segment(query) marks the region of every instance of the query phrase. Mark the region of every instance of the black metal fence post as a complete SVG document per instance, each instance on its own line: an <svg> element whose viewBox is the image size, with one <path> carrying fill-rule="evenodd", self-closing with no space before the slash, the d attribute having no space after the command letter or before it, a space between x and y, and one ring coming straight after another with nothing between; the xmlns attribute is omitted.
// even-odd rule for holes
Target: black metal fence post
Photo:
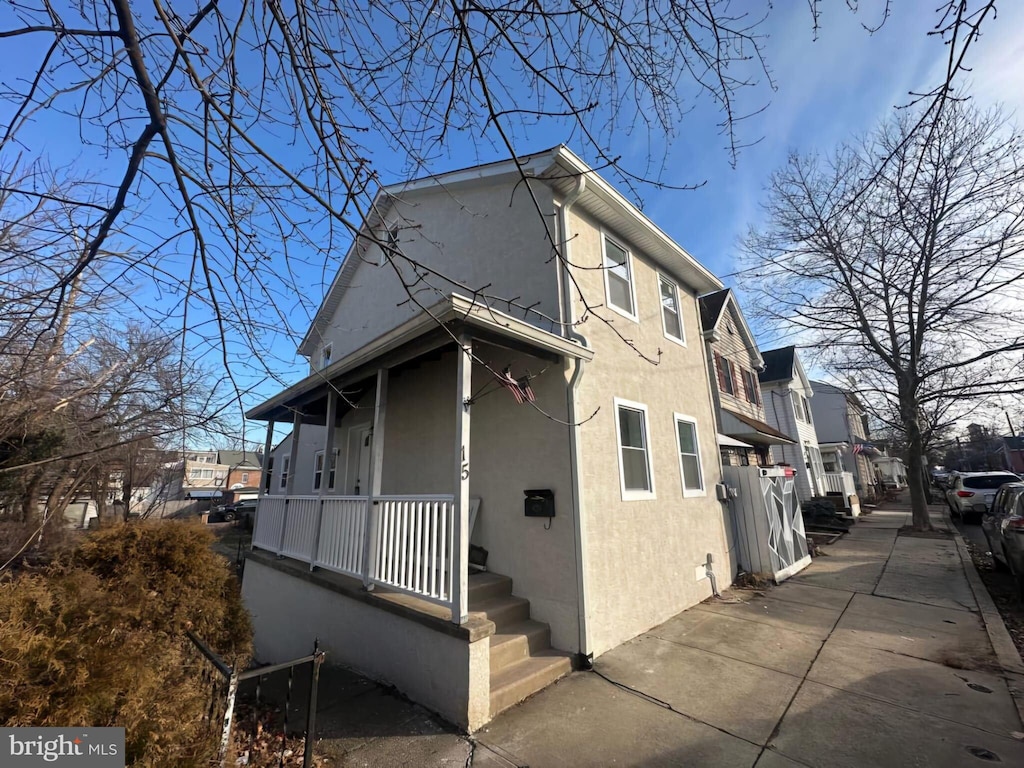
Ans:
<svg viewBox="0 0 1024 768"><path fill-rule="evenodd" d="M315 730L318 683L320 667L325 655L319 649L318 637L314 643L314 648L310 682L310 690L307 711L307 718L303 762L303 768L311 768L312 764L315 741Z"/></svg>

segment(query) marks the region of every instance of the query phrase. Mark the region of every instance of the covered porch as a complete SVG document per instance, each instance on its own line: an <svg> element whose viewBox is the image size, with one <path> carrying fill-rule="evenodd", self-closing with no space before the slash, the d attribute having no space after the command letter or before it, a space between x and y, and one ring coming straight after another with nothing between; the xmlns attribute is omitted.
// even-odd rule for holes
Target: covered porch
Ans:
<svg viewBox="0 0 1024 768"><path fill-rule="evenodd" d="M386 680L459 723L471 728L531 692L512 677L517 666L548 682L568 670L578 631L568 438L566 422L566 360L591 357L588 349L455 295L392 332L313 375L248 413L249 418L268 421L267 454L273 461L257 509L245 596L254 607L257 645L285 654L287 631L347 636L333 657ZM467 682L440 702L437 678L456 674L452 665L425 682L426 664L412 670L408 657L426 653L436 659L459 657L457 678ZM524 515L527 493L562 499L557 518ZM406 637L421 636L417 651L406 648L385 660L386 649L393 647L396 615ZM270 612L295 611L295 621L287 630L270 620ZM273 449L273 425L290 423L292 434ZM470 540L477 565L485 554L488 574L471 576ZM308 587L294 584L298 571L309 574ZM463 706L450 701L468 696L469 716Z"/></svg>

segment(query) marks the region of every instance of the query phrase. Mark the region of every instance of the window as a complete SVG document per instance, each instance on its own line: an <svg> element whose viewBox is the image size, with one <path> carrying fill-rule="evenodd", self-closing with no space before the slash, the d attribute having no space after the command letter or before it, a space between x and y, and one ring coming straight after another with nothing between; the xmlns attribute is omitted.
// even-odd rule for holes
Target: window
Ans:
<svg viewBox="0 0 1024 768"><path fill-rule="evenodd" d="M663 328L665 337L684 344L684 339L679 304L678 286L662 276L660 280L660 289L662 310Z"/></svg>
<svg viewBox="0 0 1024 768"><path fill-rule="evenodd" d="M674 413L680 459L680 467L684 497L701 495L705 493L703 482L696 423L692 418L676 413Z"/></svg>
<svg viewBox="0 0 1024 768"><path fill-rule="evenodd" d="M610 307L633 320L637 320L634 300L629 252L605 236L603 241L604 249L604 267L607 301Z"/></svg>
<svg viewBox="0 0 1024 768"><path fill-rule="evenodd" d="M324 459L324 451L316 451L314 459L314 467L313 490L316 491L321 488ZM328 489L334 490L335 485L338 452L336 448L333 452L332 457L328 480Z"/></svg>
<svg viewBox="0 0 1024 768"><path fill-rule="evenodd" d="M248 472L244 472L242 473L241 474L241 479L240 481L245 485L247 485L249 481L249 474Z"/></svg>
<svg viewBox="0 0 1024 768"><path fill-rule="evenodd" d="M797 417L808 423L812 423L812 418L808 400L805 396L799 394L799 405L797 408Z"/></svg>
<svg viewBox="0 0 1024 768"><path fill-rule="evenodd" d="M616 422L620 463L620 481L623 500L647 499L654 498L654 489L647 432L647 406L615 398Z"/></svg>
<svg viewBox="0 0 1024 768"><path fill-rule="evenodd" d="M290 458L290 457L285 456L282 461L282 467L280 475L280 483L279 487L283 490L287 488Z"/></svg>
<svg viewBox="0 0 1024 768"><path fill-rule="evenodd" d="M331 364L332 358L332 351L333 345L329 343L323 346L321 353L321 368L326 368Z"/></svg>
<svg viewBox="0 0 1024 768"><path fill-rule="evenodd" d="M730 395L735 395L736 390L733 366L731 362L717 353L714 352L720 390Z"/></svg>
<svg viewBox="0 0 1024 768"><path fill-rule="evenodd" d="M756 405L760 405L760 398L759 383L755 374L751 371L743 369L742 372L745 389L745 395L747 401Z"/></svg>
<svg viewBox="0 0 1024 768"><path fill-rule="evenodd" d="M196 479L200 478L201 469L196 468L192 468L189 472L190 479Z"/></svg>

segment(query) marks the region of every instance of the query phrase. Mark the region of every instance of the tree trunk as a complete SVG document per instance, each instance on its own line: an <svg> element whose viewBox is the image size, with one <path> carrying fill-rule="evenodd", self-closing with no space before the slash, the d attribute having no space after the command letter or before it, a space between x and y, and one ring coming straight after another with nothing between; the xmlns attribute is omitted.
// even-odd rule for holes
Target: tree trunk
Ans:
<svg viewBox="0 0 1024 768"><path fill-rule="evenodd" d="M926 531L933 529L930 518L921 469L923 464L924 452L923 437L920 428L919 414L916 401L912 398L901 394L901 409L907 440L907 457L908 469L907 476L912 514L912 525L915 530Z"/></svg>

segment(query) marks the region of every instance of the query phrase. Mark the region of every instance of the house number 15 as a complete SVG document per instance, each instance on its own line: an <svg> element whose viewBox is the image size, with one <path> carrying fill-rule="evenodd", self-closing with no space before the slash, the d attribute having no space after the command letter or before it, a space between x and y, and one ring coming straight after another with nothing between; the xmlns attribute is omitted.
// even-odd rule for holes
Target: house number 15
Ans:
<svg viewBox="0 0 1024 768"><path fill-rule="evenodd" d="M461 480L467 480L470 474L469 463L466 459L466 451L464 446L462 446L461 451L461 457L462 461L461 466Z"/></svg>

